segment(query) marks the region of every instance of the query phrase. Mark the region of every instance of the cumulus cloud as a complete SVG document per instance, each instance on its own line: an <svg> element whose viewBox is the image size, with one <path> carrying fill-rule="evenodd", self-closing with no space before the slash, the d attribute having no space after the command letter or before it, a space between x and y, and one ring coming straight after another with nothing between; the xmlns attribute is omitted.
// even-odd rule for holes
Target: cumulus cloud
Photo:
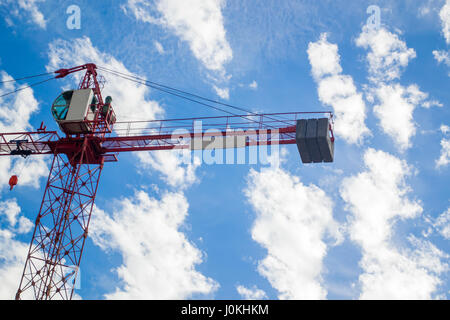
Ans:
<svg viewBox="0 0 450 320"><path fill-rule="evenodd" d="M441 281L439 275L448 268L442 261L447 255L428 242L412 237L408 239L412 248L401 249L392 242L394 236L393 227L396 221L415 218L421 214L423 210L419 202L408 198L409 187L406 183L406 177L411 174L411 169L406 162L382 151L368 149L364 156L365 171L344 180L341 187L341 196L347 204L347 208L351 213L349 231L351 239L357 243L362 249L362 257L360 264L363 271L358 280L361 286L360 299L431 299Z"/></svg>
<svg viewBox="0 0 450 320"><path fill-rule="evenodd" d="M15 130L20 131L25 131L32 128L29 121L32 114L37 112L39 108L39 104L35 98L33 90L31 88L27 88L16 93L16 94L0 97L0 132L10 132ZM16 90L22 87L21 85L17 85L13 82L13 78L3 70L0 73L2 83L0 89L0 95Z"/></svg>
<svg viewBox="0 0 450 320"><path fill-rule="evenodd" d="M167 150L169 151L162 150L157 151L147 152L140 152L136 154L142 166L142 169L151 169L159 171L162 178L170 187L185 189L198 181L196 174L196 170L200 165L200 159L194 157L191 162L191 155L189 150Z"/></svg>
<svg viewBox="0 0 450 320"><path fill-rule="evenodd" d="M24 10L28 11L31 16L32 20L40 27L43 29L46 29L47 22L45 19L43 14L39 11L37 3L45 1L46 0L19 0L18 3L19 7Z"/></svg>
<svg viewBox="0 0 450 320"><path fill-rule="evenodd" d="M18 234L28 233L34 226L32 222L21 214L21 209L16 199L8 199L0 202L0 219L2 227L0 231L0 284L0 299L14 299L22 273L29 245L15 239ZM0 132L16 132L33 131L29 122L31 117L39 110L39 104L31 87L13 94L0 98ZM19 180L18 187L27 186L38 188L40 179L48 175L48 169L44 156L33 156L26 159L11 157L0 157L0 192L7 188L10 176L14 174L18 176ZM1 81L7 81L0 86L0 95L22 87L11 81L12 77L2 70L0 73ZM23 298L31 298L30 291L24 293Z"/></svg>
<svg viewBox="0 0 450 320"><path fill-rule="evenodd" d="M248 288L242 285L239 285L235 287L241 297L245 300L260 300L268 298L266 294L263 290L259 289L255 286L251 287L253 288Z"/></svg>
<svg viewBox="0 0 450 320"><path fill-rule="evenodd" d="M156 50L157 50L157 52L161 54L165 54L165 50L161 43L158 41L154 41L154 45Z"/></svg>
<svg viewBox="0 0 450 320"><path fill-rule="evenodd" d="M158 103L147 98L150 93L149 87L126 80L109 74L104 74L108 79L102 91L104 97L110 95L113 99L113 106L117 116L118 121L137 120L152 120L164 114L163 110ZM127 69L124 64L112 56L97 49L88 37L82 37L68 41L60 39L53 41L49 46L49 62L46 68L49 71L54 71L60 68L67 68L90 63L94 63L99 66L123 73L145 78L144 76L134 74ZM82 73L73 74L76 80L80 79ZM78 85L78 81L72 81L72 86Z"/></svg>
<svg viewBox="0 0 450 320"><path fill-rule="evenodd" d="M2 215L6 216L8 223L13 226L17 223L17 217L21 210L16 201L14 200L15 201L0 202L0 215Z"/></svg>
<svg viewBox="0 0 450 320"><path fill-rule="evenodd" d="M405 42L399 39L397 35L383 28L376 29L365 26L362 32L356 40L357 46L370 50L367 56L367 60L369 64L370 79L375 82L384 81L389 81L400 78L403 69L408 65L409 61L416 57L416 53L414 49L407 47Z"/></svg>
<svg viewBox="0 0 450 320"><path fill-rule="evenodd" d="M205 1L197 0L180 1L172 0L158 0L153 6L151 2L144 0L128 0L125 10L129 9L134 15L137 20L161 25L173 31L176 35L189 44L191 50L196 58L200 60L206 68L213 71L224 72L224 65L232 59L232 51L229 44L226 39L226 32L223 21L222 10L225 1L220 0ZM160 15L155 18L154 13Z"/></svg>
<svg viewBox="0 0 450 320"><path fill-rule="evenodd" d="M0 287L0 299L5 300L10 300L14 299L16 293L19 285L20 278L21 278L29 245L14 239L14 233L8 230L0 229L0 259L2 262L0 266L0 281L2 284Z"/></svg>
<svg viewBox="0 0 450 320"><path fill-rule="evenodd" d="M326 34L322 34L320 39L316 42L309 43L308 48L308 55L312 70L313 76L318 85L318 93L320 101L326 105L332 107L336 116L335 129L335 133L343 138L349 143L361 143L365 136L369 135L371 131L365 126L366 111L366 107L361 93L358 92L351 76L341 74L342 68L340 64L340 58L337 45L329 43Z"/></svg>
<svg viewBox="0 0 450 320"><path fill-rule="evenodd" d="M450 67L450 56L448 52L447 51L439 50L435 50L434 49L433 54L436 60L439 64L442 63Z"/></svg>
<svg viewBox="0 0 450 320"><path fill-rule="evenodd" d="M400 39L397 35L383 28L376 29L364 27L362 32L356 40L357 46L368 49L367 58L369 73L369 79L373 85L367 87L368 100L375 103L374 108L374 112L379 120L382 130L393 139L400 150L403 151L412 146L411 140L416 132L416 125L414 121L413 113L417 106L421 106L427 108L434 106L443 107L440 102L433 100L428 100L428 94L421 91L416 84L405 87L395 82L399 79L403 71L407 66L410 60L416 57L415 50L407 47L406 43Z"/></svg>
<svg viewBox="0 0 450 320"><path fill-rule="evenodd" d="M195 266L203 261L204 255L179 229L184 225L188 210L188 204L182 193L166 193L159 199L151 198L146 192L140 191L132 198L125 198L117 202L111 216L96 207L93 215L92 228L92 237L95 243L105 250L113 250L122 254L123 264L115 270L123 282L123 286L105 296L109 299L186 299L196 295L206 295L211 294L218 288L218 284L212 279L205 276L196 270Z"/></svg>
<svg viewBox="0 0 450 320"><path fill-rule="evenodd" d="M381 127L397 144L401 150L405 150L411 146L411 138L416 134L416 125L413 118L414 109L419 105L429 109L432 105L443 106L439 102L433 101L427 101L428 94L420 91L417 85L412 85L405 87L399 84L382 84L374 90L379 103L374 106L374 113L379 118Z"/></svg>
<svg viewBox="0 0 450 320"><path fill-rule="evenodd" d="M14 298L19 285L20 278L22 275L24 265L28 250L29 245L15 239L17 234L29 232L33 226L32 222L21 214L21 209L18 205L16 199L9 199L0 203L0 221L3 222L0 231L0 284L0 299L10 300ZM30 298L26 294L30 293L25 291L24 298Z"/></svg>
<svg viewBox="0 0 450 320"><path fill-rule="evenodd" d="M292 176L282 169L277 167L256 171L252 169L249 174L245 194L257 215L251 230L252 238L267 250L267 255L258 265L258 272L269 280L271 284L279 293L279 299L325 299L327 293L322 283L323 261L327 251L327 245L324 238L328 235L340 240L337 223L332 218L332 201L321 189L314 185L304 185L297 176Z"/></svg>
<svg viewBox="0 0 450 320"><path fill-rule="evenodd" d="M34 224L30 220L25 217L21 215L21 209L19 205L18 206L17 201L14 197L13 199L9 199L5 201L0 201L0 217L3 216L5 217L12 231L20 234L29 232L32 228Z"/></svg>
<svg viewBox="0 0 450 320"><path fill-rule="evenodd" d="M448 67L450 67L450 56L448 51L440 50L434 50L433 53L435 59L438 63L439 64L443 63L444 64ZM449 71L448 76L450 76L450 72Z"/></svg>
<svg viewBox="0 0 450 320"><path fill-rule="evenodd" d="M442 8L439 14L441 20L442 28L442 32L446 40L447 44L450 44L450 0L446 0L445 4Z"/></svg>
<svg viewBox="0 0 450 320"><path fill-rule="evenodd" d="M258 84L255 80L249 84L249 87L254 90L256 90L258 88Z"/></svg>
<svg viewBox="0 0 450 320"><path fill-rule="evenodd" d="M29 122L31 117L39 110L39 102L35 99L33 90L28 88L15 93L17 94L0 97L0 132L21 132L32 131L32 127ZM14 174L19 176L19 186L26 186L38 187L40 178L48 175L48 168L44 157L38 156L36 157L31 157L25 160L21 158L14 157L2 157L0 160L0 190L7 187L10 176ZM0 95L13 91L22 87L12 82L5 82L0 87ZM0 71L0 76L2 81L11 81L13 78L4 71Z"/></svg>
<svg viewBox="0 0 450 320"><path fill-rule="evenodd" d="M309 43L308 48L308 55L310 63L312 67L312 73L315 79L319 79L327 76L334 75L338 74L342 72L342 68L340 65L340 57L338 51L338 45L329 43L327 39L327 34L321 34L320 41Z"/></svg>
<svg viewBox="0 0 450 320"><path fill-rule="evenodd" d="M216 92L217 95L223 99L228 100L229 98L229 89L227 88L220 88L214 85L213 87Z"/></svg>
<svg viewBox="0 0 450 320"><path fill-rule="evenodd" d="M127 4L121 7L127 12L130 11L137 20L145 22L159 25L169 30L182 40L188 44L190 49L193 54L211 74L210 79L217 83L222 83L227 81L230 77L226 74L225 65L232 59L233 55L232 50L226 38L226 33L222 11L224 4L224 0L212 0L208 1L196 0L187 0L183 1L171 0L159 0L154 2L146 0L128 0ZM228 99L228 89L222 89L219 91L214 87L217 94L223 98Z"/></svg>
<svg viewBox="0 0 450 320"><path fill-rule="evenodd" d="M439 167L447 166L450 162L450 138L448 138L444 137L441 141L441 152L440 157L436 162L436 166ZM450 131L450 127L445 125L442 125L440 129L443 134L447 136Z"/></svg>
<svg viewBox="0 0 450 320"><path fill-rule="evenodd" d="M25 18L24 13L31 18L30 20L41 28L46 30L47 22L42 12L39 10L38 3L46 1L44 0L6 0L6 2L0 2L0 5L8 5L10 14L16 17ZM5 18L9 26L13 25L12 20L8 17Z"/></svg>
<svg viewBox="0 0 450 320"><path fill-rule="evenodd" d="M450 208L448 208L447 211L443 212L436 220L434 225L439 231L439 232L445 239L450 240Z"/></svg>
<svg viewBox="0 0 450 320"><path fill-rule="evenodd" d="M450 240L450 208L449 208L441 214L436 218L434 218L430 216L425 216L424 219L427 224L429 224L429 227L422 233L424 237L427 237L431 235L434 231L441 235L441 236L447 240Z"/></svg>

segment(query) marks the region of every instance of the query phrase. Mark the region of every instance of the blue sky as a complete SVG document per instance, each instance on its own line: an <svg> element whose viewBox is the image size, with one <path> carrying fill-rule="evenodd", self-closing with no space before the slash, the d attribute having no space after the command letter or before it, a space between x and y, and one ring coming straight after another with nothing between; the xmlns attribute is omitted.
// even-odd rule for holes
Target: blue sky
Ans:
<svg viewBox="0 0 450 320"><path fill-rule="evenodd" d="M303 165L295 145L282 147L280 166L256 165L212 165L181 162L177 153L120 154L118 162L104 166L88 241L81 266L80 288L75 293L83 299L187 299L191 298L222 299L448 299L450 292L448 274L450 205L448 187L450 159L449 87L450 65L450 0L414 1L219 1L137 0L103 1L0 0L0 70L3 81L90 62L260 112L334 111L336 140L334 164ZM13 298L17 288L34 222L44 189L50 157L31 158L24 167L22 160L0 159L0 299ZM147 120L224 114L104 74L107 80L103 95L112 95L119 120ZM13 97L0 98L0 129L4 132L37 128L43 120L50 129L58 129L50 114L51 103L63 89L77 86L73 77L25 90ZM81 12L80 29L68 29L66 8L75 4ZM11 193L6 183L14 171L21 171L18 187ZM11 91L17 84L0 84L1 93Z"/></svg>

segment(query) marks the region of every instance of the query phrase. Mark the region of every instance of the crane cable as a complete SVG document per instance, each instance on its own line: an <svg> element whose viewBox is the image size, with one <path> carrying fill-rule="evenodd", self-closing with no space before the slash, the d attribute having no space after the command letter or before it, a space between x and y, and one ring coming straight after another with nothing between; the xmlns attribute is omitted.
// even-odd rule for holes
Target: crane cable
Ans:
<svg viewBox="0 0 450 320"><path fill-rule="evenodd" d="M150 85L160 87L160 88L153 87L156 89L164 88L165 89L177 92L181 94L187 95L206 101L224 106L255 115L257 115L257 114L245 108L236 106L229 104L216 100L208 98L195 94L191 93L178 89L165 85L152 81L146 79L140 78L134 75L126 74L116 71L102 67L97 67L100 69L104 71L112 73L113 72L117 74L115 75L121 75L136 79L137 80L150 84Z"/></svg>
<svg viewBox="0 0 450 320"><path fill-rule="evenodd" d="M249 119L245 116L234 114L230 112L217 107L212 106L193 99L191 99L179 94L189 95L189 96L213 103L245 112L255 116L261 115L247 109L233 105L229 104L216 100L208 98L181 90L149 80L141 78L131 74L127 74L117 71L106 68L104 67L96 66L101 70L120 77L133 78L128 80L133 81L170 94L177 96L182 98L214 109L223 112L236 116L238 116L257 123L261 123L251 119ZM271 117L266 115L265 117L272 120L290 125L292 125L289 119L282 119ZM334 114L330 111L325 111L323 112L317 112L320 113L329 114L330 120L334 125ZM174 91L180 93L178 94L168 91ZM276 128L274 127L266 124L266 126Z"/></svg>
<svg viewBox="0 0 450 320"><path fill-rule="evenodd" d="M254 116L258 116L260 115L245 108L229 104L216 100L208 98L181 90L132 75L109 69L104 67L98 66L98 69L129 81L148 86L152 88L178 97L228 114L234 116L238 116L256 123L260 123L262 122L247 118L249 116L239 115L210 104L196 100L198 99L219 105L245 112ZM56 78L52 77L41 81L37 82L4 94L0 95L0 98L47 82ZM23 80L54 74L54 71L45 73L8 80L0 81L1 84L12 82L17 82ZM279 119L266 116L268 118L275 121L292 125L288 119ZM328 113L332 116L332 112L323 112ZM271 126L266 124L266 126L271 127ZM188 96L193 98L186 97Z"/></svg>
<svg viewBox="0 0 450 320"><path fill-rule="evenodd" d="M5 94L0 95L0 98L4 97L8 95L13 94L20 91L25 90L25 89L33 87L55 79L54 77L46 79L45 80L28 85L24 87L21 87L13 91L5 93Z"/></svg>
<svg viewBox="0 0 450 320"><path fill-rule="evenodd" d="M175 96L185 99L216 110L235 116L241 117L247 120L260 124L260 122L247 117L251 116L259 116L260 114L255 113L244 108L224 103L219 101L204 97L181 90L144 79L138 77L133 75L125 74L121 72L98 66L97 68L101 70L121 78L140 84L145 85L157 90L168 93ZM206 101L242 111L250 114L249 116L239 115L210 104L205 103L192 98L186 97L186 95ZM283 122L291 126L293 124L288 122L287 123L288 119L278 119L267 116L265 117L278 122ZM266 124L267 127L277 128Z"/></svg>
<svg viewBox="0 0 450 320"><path fill-rule="evenodd" d="M6 83L13 82L17 82L19 81L28 79L32 78L39 77L47 75L54 74L54 72L47 72L49 73L44 73L30 76L26 76L21 78L19 78L8 80L0 81L1 84Z"/></svg>
<svg viewBox="0 0 450 320"><path fill-rule="evenodd" d="M216 106L199 101L165 89L156 86L150 83L147 83L147 80L141 79L143 80L136 80L129 77L118 74L112 73L115 71L105 71L107 72L121 78L143 85L145 85L155 89L181 98L201 105L223 112L228 114L232 116L240 117L246 120L253 122L257 124L261 124L261 122L253 119L249 118L249 116L260 116L259 114L253 113L250 115L239 115L223 109ZM279 122L283 122L291 126L292 124L282 120L271 118L274 120ZM268 124L265 124L265 126L273 129L277 129L279 128ZM180 91L182 90L174 89ZM192 93L188 95L193 95ZM267 118L271 117L266 116ZM291 135L287 134L289 136Z"/></svg>
<svg viewBox="0 0 450 320"><path fill-rule="evenodd" d="M213 106L209 104L204 103L194 99L186 97L180 94L172 92L172 91L161 88L154 85L149 81L142 79L132 77L125 75L120 74L113 71L105 71L123 79L131 81L139 84L148 86L154 89L162 91L187 100L212 108L219 111L227 113L234 116L240 116L238 115L233 113L222 109L218 107Z"/></svg>

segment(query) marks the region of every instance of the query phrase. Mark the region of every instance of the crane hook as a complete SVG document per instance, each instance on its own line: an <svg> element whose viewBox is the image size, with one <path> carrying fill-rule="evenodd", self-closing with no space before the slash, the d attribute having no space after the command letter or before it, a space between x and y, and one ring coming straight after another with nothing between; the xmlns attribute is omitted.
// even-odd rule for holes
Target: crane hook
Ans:
<svg viewBox="0 0 450 320"><path fill-rule="evenodd" d="M11 192L15 185L16 186L18 182L18 177L16 175L12 175L9 180L9 182L10 190Z"/></svg>

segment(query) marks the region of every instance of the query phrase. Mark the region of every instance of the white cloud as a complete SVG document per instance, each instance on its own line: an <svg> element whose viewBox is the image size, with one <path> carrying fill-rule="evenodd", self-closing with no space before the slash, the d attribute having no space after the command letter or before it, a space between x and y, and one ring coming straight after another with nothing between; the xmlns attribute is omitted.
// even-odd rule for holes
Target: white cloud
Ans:
<svg viewBox="0 0 450 320"><path fill-rule="evenodd" d="M245 194L257 215L251 230L252 238L267 250L267 256L258 264L258 272L269 280L271 284L279 293L279 299L326 299L326 290L322 284L323 261L328 247L323 238L328 234L340 240L340 236L337 225L332 216L332 201L322 190L314 185L305 186L298 177L292 176L280 168L273 167L258 172L252 169L249 174Z"/></svg>
<svg viewBox="0 0 450 320"><path fill-rule="evenodd" d="M188 43L195 57L202 62L207 69L221 73L225 73L224 65L232 59L232 51L230 46L226 39L226 32L221 11L224 4L223 0L212 0L208 1L196 0L187 0L183 1L171 0L158 0L154 5L150 2L145 0L128 0L127 5L123 7L126 12L129 8L137 20L164 26L173 32L184 41ZM154 14L159 14L159 17L155 17Z"/></svg>
<svg viewBox="0 0 450 320"><path fill-rule="evenodd" d="M249 84L249 87L254 90L256 90L258 88L258 84L255 80Z"/></svg>
<svg viewBox="0 0 450 320"><path fill-rule="evenodd" d="M14 240L14 233L8 230L0 229L0 261L2 262L0 265L0 283L2 284L0 287L0 299L9 300L13 300L17 291L22 274L29 245L20 241Z"/></svg>
<svg viewBox="0 0 450 320"><path fill-rule="evenodd" d="M244 286L240 285L239 284L236 288L236 289L241 297L245 300L260 300L268 298L266 294L263 290L259 289L255 286L251 287L253 288L248 288Z"/></svg>
<svg viewBox="0 0 450 320"><path fill-rule="evenodd" d="M20 8L29 12L33 21L34 22L40 27L45 30L47 22L44 17L44 15L40 12L38 8L37 3L45 1L46 0L19 0L18 3Z"/></svg>
<svg viewBox="0 0 450 320"><path fill-rule="evenodd" d="M442 27L442 31L448 45L449 43L450 45L450 0L446 0L445 4L442 8L439 14L441 21Z"/></svg>
<svg viewBox="0 0 450 320"><path fill-rule="evenodd" d="M225 0L211 0L207 1L199 0L186 0L182 1L174 0L159 0L155 1L141 0L128 0L127 4L121 7L127 13L129 10L137 20L161 26L169 30L182 40L188 44L191 51L195 57L208 71L208 79L213 82L222 86L229 80L230 76L226 73L225 65L232 60L233 56L232 50L226 38L226 33L222 11ZM213 89L222 99L229 99L229 88L219 88L213 84Z"/></svg>
<svg viewBox="0 0 450 320"><path fill-rule="evenodd" d="M450 209L449 207L446 211L441 214L436 218L434 218L430 216L425 216L424 218L425 222L429 224L429 227L423 233L424 237L427 237L435 231L436 231L443 237L447 240L450 240Z"/></svg>
<svg viewBox="0 0 450 320"><path fill-rule="evenodd" d="M450 162L450 138L446 138L444 137L441 141L441 152L440 157L436 162L436 166L438 167L447 166ZM446 125L442 125L440 129L441 131L444 135L449 133L450 132L450 128Z"/></svg>
<svg viewBox="0 0 450 320"><path fill-rule="evenodd" d="M439 64L442 63L450 67L450 56L448 52L447 51L439 50L441 51L435 50L434 49L433 54L436 60Z"/></svg>
<svg viewBox="0 0 450 320"><path fill-rule="evenodd" d="M109 95L113 98L113 108L116 113L118 121L137 120L152 120L165 113L158 103L147 98L150 92L148 87L105 73L104 76L108 79L102 92L104 98ZM60 68L68 68L93 62L99 66L127 74L133 74L119 61L109 54L99 51L92 43L89 37L84 37L68 41L59 39L52 42L49 47L49 63L47 66L47 71L54 71ZM74 76L77 80L83 73L79 72ZM79 84L76 80L71 84ZM135 75L141 78L145 76ZM99 71L100 75L103 72Z"/></svg>
<svg viewBox="0 0 450 320"><path fill-rule="evenodd" d="M214 90L215 90L217 95L223 99L228 100L229 98L229 89L227 88L220 88L214 85L213 86Z"/></svg>
<svg viewBox="0 0 450 320"><path fill-rule="evenodd" d="M445 239L450 240L450 208L449 208L437 218L435 222L434 227L438 229L440 234L445 238Z"/></svg>
<svg viewBox="0 0 450 320"><path fill-rule="evenodd" d="M0 202L0 222L3 215L6 219L6 222L0 230L0 284L0 299L10 300L14 298L20 282L29 245L20 241L14 239L17 233L26 233L30 231L33 226L32 222L21 214L21 209L18 205L16 199L10 199ZM30 298L31 291L24 292L24 298Z"/></svg>
<svg viewBox="0 0 450 320"><path fill-rule="evenodd" d="M349 143L361 143L365 136L369 135L371 131L365 126L366 111L366 107L361 93L358 93L351 76L341 74L340 58L337 45L327 42L327 34L322 34L320 40L308 44L308 55L312 70L313 76L318 85L318 93L320 101L326 105L333 107L336 116L334 132L343 138Z"/></svg>
<svg viewBox="0 0 450 320"><path fill-rule="evenodd" d="M361 286L360 299L430 299L440 283L439 274L446 270L447 265L441 261L446 255L428 242L412 237L408 238L414 249L402 249L397 247L392 240L394 236L393 227L395 221L414 218L421 214L423 209L418 201L408 199L407 193L411 190L404 180L411 173L411 169L406 162L384 152L368 148L364 156L366 170L354 176L344 179L341 188L341 195L352 214L349 230L351 239L357 243L362 249L362 257L360 264L363 271L358 280Z"/></svg>
<svg viewBox="0 0 450 320"><path fill-rule="evenodd" d="M338 47L336 44L332 44L328 42L326 33L323 33L319 41L309 43L308 48L308 55L310 63L312 67L312 73L315 79L318 80L324 77L336 75L342 73L342 68L340 65L340 57L338 51Z"/></svg>
<svg viewBox="0 0 450 320"><path fill-rule="evenodd" d="M434 57L438 63L439 64L443 63L448 67L450 67L450 56L448 51L440 50L434 50L433 53ZM450 76L450 72L449 71L448 76Z"/></svg>
<svg viewBox="0 0 450 320"><path fill-rule="evenodd" d="M407 66L410 60L416 57L415 50L407 47L404 41L400 40L398 36L383 28L376 29L364 27L362 32L356 40L357 46L362 47L366 49L370 49L367 58L369 64L370 80L376 83L380 81L389 81L400 78L403 68Z"/></svg>
<svg viewBox="0 0 450 320"><path fill-rule="evenodd" d="M91 226L93 241L104 250L116 250L122 255L123 264L115 270L123 283L123 288L117 287L114 292L106 294L107 299L186 299L198 294L203 295L211 294L217 289L218 285L213 279L207 277L195 270L195 266L202 262L203 254L179 229L184 225L188 210L188 204L184 196L180 193L165 193L160 200L151 197L146 193L142 191L136 193L134 198L127 198L117 202L111 216L96 207Z"/></svg>
<svg viewBox="0 0 450 320"><path fill-rule="evenodd" d="M22 13L26 13L31 19L30 20L41 28L46 30L47 22L43 14L38 7L38 2L43 2L46 0L8 0L5 2L0 1L0 5L9 5L8 9L11 15L25 19ZM13 24L12 20L8 17L6 17L5 20L9 26L12 26Z"/></svg>
<svg viewBox="0 0 450 320"><path fill-rule="evenodd" d="M0 202L0 217L4 216L7 223L2 225L0 232L0 284L0 299L14 299L22 273L29 245L14 239L17 234L28 233L35 225L28 219L21 215L21 210L15 198ZM31 88L27 88L12 95L0 98L0 132L18 132L31 131L32 127L29 122L32 115L39 110L39 105ZM48 167L43 156L31 156L25 160L17 157L0 157L0 192L7 188L10 176L14 174L19 177L18 186L26 186L39 187L40 178L48 176ZM12 82L5 82L0 87L0 95L20 88ZM1 81L9 81L13 78L5 72L0 71ZM23 298L30 298L31 290L24 293Z"/></svg>
<svg viewBox="0 0 450 320"><path fill-rule="evenodd" d="M418 17L430 19L435 19L441 9L442 3L443 0L422 0L420 6L418 9Z"/></svg>
<svg viewBox="0 0 450 320"><path fill-rule="evenodd" d="M198 181L195 170L200 166L200 160L196 157L191 160L191 154L189 150L175 151L177 150L158 150L160 151L144 152L140 152L136 154L144 169L153 169L158 171L162 174L162 178L169 186L181 189L185 189Z"/></svg>
<svg viewBox="0 0 450 320"><path fill-rule="evenodd" d="M164 47L162 45L159 41L154 41L154 45L156 50L157 50L158 53L163 54L165 53Z"/></svg>
<svg viewBox="0 0 450 320"><path fill-rule="evenodd" d="M33 129L29 122L32 115L36 113L39 109L39 104L35 97L32 89L28 88L11 95L0 98L0 132L25 132ZM48 175L48 169L43 156L32 156L25 160L17 157L3 157L0 160L0 190L7 187L10 176L14 174L18 176L20 186L32 186L38 189L40 178ZM9 92L13 91L21 87L11 82L6 82L0 86L0 95ZM0 75L2 81L11 81L13 78L5 72L1 70Z"/></svg>
<svg viewBox="0 0 450 320"><path fill-rule="evenodd" d="M29 122L31 115L37 112L39 108L39 104L35 98L31 88L27 88L16 93L5 97L0 97L0 132L25 131L32 128ZM0 88L0 95L13 91L22 87L21 85L15 85L14 82L5 82ZM14 79L5 72L0 71L1 81L10 81Z"/></svg>
<svg viewBox="0 0 450 320"><path fill-rule="evenodd" d="M416 84L408 87L404 87L399 84L388 85L386 84L381 84L378 88L374 89L378 102L374 107L374 113L379 118L381 127L396 143L401 150L411 147L411 138L416 134L416 125L413 118L413 113L415 109L419 104L426 108L433 106L431 105L443 106L439 103L434 101L426 101L428 94L421 92Z"/></svg>
<svg viewBox="0 0 450 320"><path fill-rule="evenodd" d="M3 215L7 217L8 223L12 226L14 226L17 222L17 218L21 210L17 203L15 199L13 200L0 202L0 216Z"/></svg>
<svg viewBox="0 0 450 320"><path fill-rule="evenodd" d="M373 111L380 121L380 125L384 132L387 134L395 141L398 148L403 151L412 146L411 139L416 134L416 125L414 121L413 115L415 108L419 105L425 108L429 108L433 106L443 107L440 102L433 100L428 100L428 94L420 91L419 87L415 84L405 87L392 81L400 78L402 71L408 64L410 60L416 57L414 49L408 48L405 42L399 39L398 35L391 32L383 28L377 30L365 27L355 42L357 45L369 50L367 57L369 68L369 80L372 81L373 87L367 87L368 101L373 102L377 100Z"/></svg>
<svg viewBox="0 0 450 320"><path fill-rule="evenodd" d="M0 216L5 216L10 227L12 232L13 231L20 234L29 232L34 225L30 220L25 217L20 215L21 209L17 203L17 200L13 198L14 199L9 199L5 201L0 201Z"/></svg>

